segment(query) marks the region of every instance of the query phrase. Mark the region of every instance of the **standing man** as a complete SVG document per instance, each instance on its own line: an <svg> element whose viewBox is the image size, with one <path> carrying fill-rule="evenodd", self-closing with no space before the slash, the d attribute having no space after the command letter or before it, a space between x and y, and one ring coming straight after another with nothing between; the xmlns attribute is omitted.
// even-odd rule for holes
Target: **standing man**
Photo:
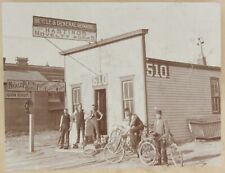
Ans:
<svg viewBox="0 0 225 173"><path fill-rule="evenodd" d="M156 164L154 165L161 165L163 160L163 164L164 164L168 165L168 161L166 147L166 139L168 135L169 130L168 127L167 121L163 120L161 116L162 116L162 111L160 110L156 110L156 119L154 123L154 129L153 127L155 139L156 147L158 154L158 159Z"/></svg>
<svg viewBox="0 0 225 173"><path fill-rule="evenodd" d="M73 148L78 148L78 144L80 143L80 131L82 134L82 142L84 142L84 138L85 124L84 116L84 112L82 108L82 104L80 103L79 103L76 108L75 112L74 113L75 123L76 121L77 137L76 144L73 145Z"/></svg>
<svg viewBox="0 0 225 173"><path fill-rule="evenodd" d="M96 140L97 138L97 142L100 142L100 133L99 124L98 120L99 121L102 119L103 115L99 110L98 112L97 105L93 104L92 107L92 109L90 113L90 123L93 127L96 135L96 138L93 139Z"/></svg>
<svg viewBox="0 0 225 173"><path fill-rule="evenodd" d="M129 108L126 108L124 109L125 115L129 120L129 125L130 129L129 132L131 144L132 148L134 152L137 152L137 146L141 140L140 132L144 129L144 127L143 123L137 115L130 112Z"/></svg>
<svg viewBox="0 0 225 173"><path fill-rule="evenodd" d="M69 147L69 134L71 127L70 118L70 114L69 116L68 111L66 107L64 110L64 112L62 116L61 114L60 127L59 131L61 132L60 139L61 139L60 142L60 149L65 148L63 149L68 149ZM64 145L64 141L66 137L66 142Z"/></svg>

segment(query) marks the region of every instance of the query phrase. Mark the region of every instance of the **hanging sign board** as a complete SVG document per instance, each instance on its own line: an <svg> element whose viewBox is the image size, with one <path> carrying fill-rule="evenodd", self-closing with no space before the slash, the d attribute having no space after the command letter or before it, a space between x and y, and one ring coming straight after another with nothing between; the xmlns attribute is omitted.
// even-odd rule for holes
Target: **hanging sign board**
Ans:
<svg viewBox="0 0 225 173"><path fill-rule="evenodd" d="M40 81L33 81L15 80L8 80L7 83L7 91L47 91L64 92L65 90L65 83L63 82L58 82Z"/></svg>
<svg viewBox="0 0 225 173"><path fill-rule="evenodd" d="M93 23L89 23L76 21L59 19L53 18L43 17L37 16L33 16L33 37L53 38L56 39L63 39L81 41L95 42L97 39L97 25Z"/></svg>

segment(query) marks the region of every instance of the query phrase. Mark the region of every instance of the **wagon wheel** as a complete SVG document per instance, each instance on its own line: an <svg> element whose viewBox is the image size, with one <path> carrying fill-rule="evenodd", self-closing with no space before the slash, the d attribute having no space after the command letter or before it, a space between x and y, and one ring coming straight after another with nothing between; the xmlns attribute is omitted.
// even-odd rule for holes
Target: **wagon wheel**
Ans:
<svg viewBox="0 0 225 173"><path fill-rule="evenodd" d="M175 166L181 166L182 168L183 164L183 157L182 153L179 149L176 144L172 144L169 148L170 148L170 153L172 161Z"/></svg>
<svg viewBox="0 0 225 173"><path fill-rule="evenodd" d="M148 165L153 165L155 162L157 154L155 146L150 142L149 141L145 141L143 142L139 145L138 151L139 157L139 158L143 164L147 165L150 166Z"/></svg>

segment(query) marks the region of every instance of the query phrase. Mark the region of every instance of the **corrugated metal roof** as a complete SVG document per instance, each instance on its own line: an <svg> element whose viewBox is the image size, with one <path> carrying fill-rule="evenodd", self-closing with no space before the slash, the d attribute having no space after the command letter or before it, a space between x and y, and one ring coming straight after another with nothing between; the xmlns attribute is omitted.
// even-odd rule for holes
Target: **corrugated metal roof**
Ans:
<svg viewBox="0 0 225 173"><path fill-rule="evenodd" d="M36 71L24 71L26 72L22 71L4 71L4 82L6 82L8 80L27 80L42 81L48 81L40 72Z"/></svg>

